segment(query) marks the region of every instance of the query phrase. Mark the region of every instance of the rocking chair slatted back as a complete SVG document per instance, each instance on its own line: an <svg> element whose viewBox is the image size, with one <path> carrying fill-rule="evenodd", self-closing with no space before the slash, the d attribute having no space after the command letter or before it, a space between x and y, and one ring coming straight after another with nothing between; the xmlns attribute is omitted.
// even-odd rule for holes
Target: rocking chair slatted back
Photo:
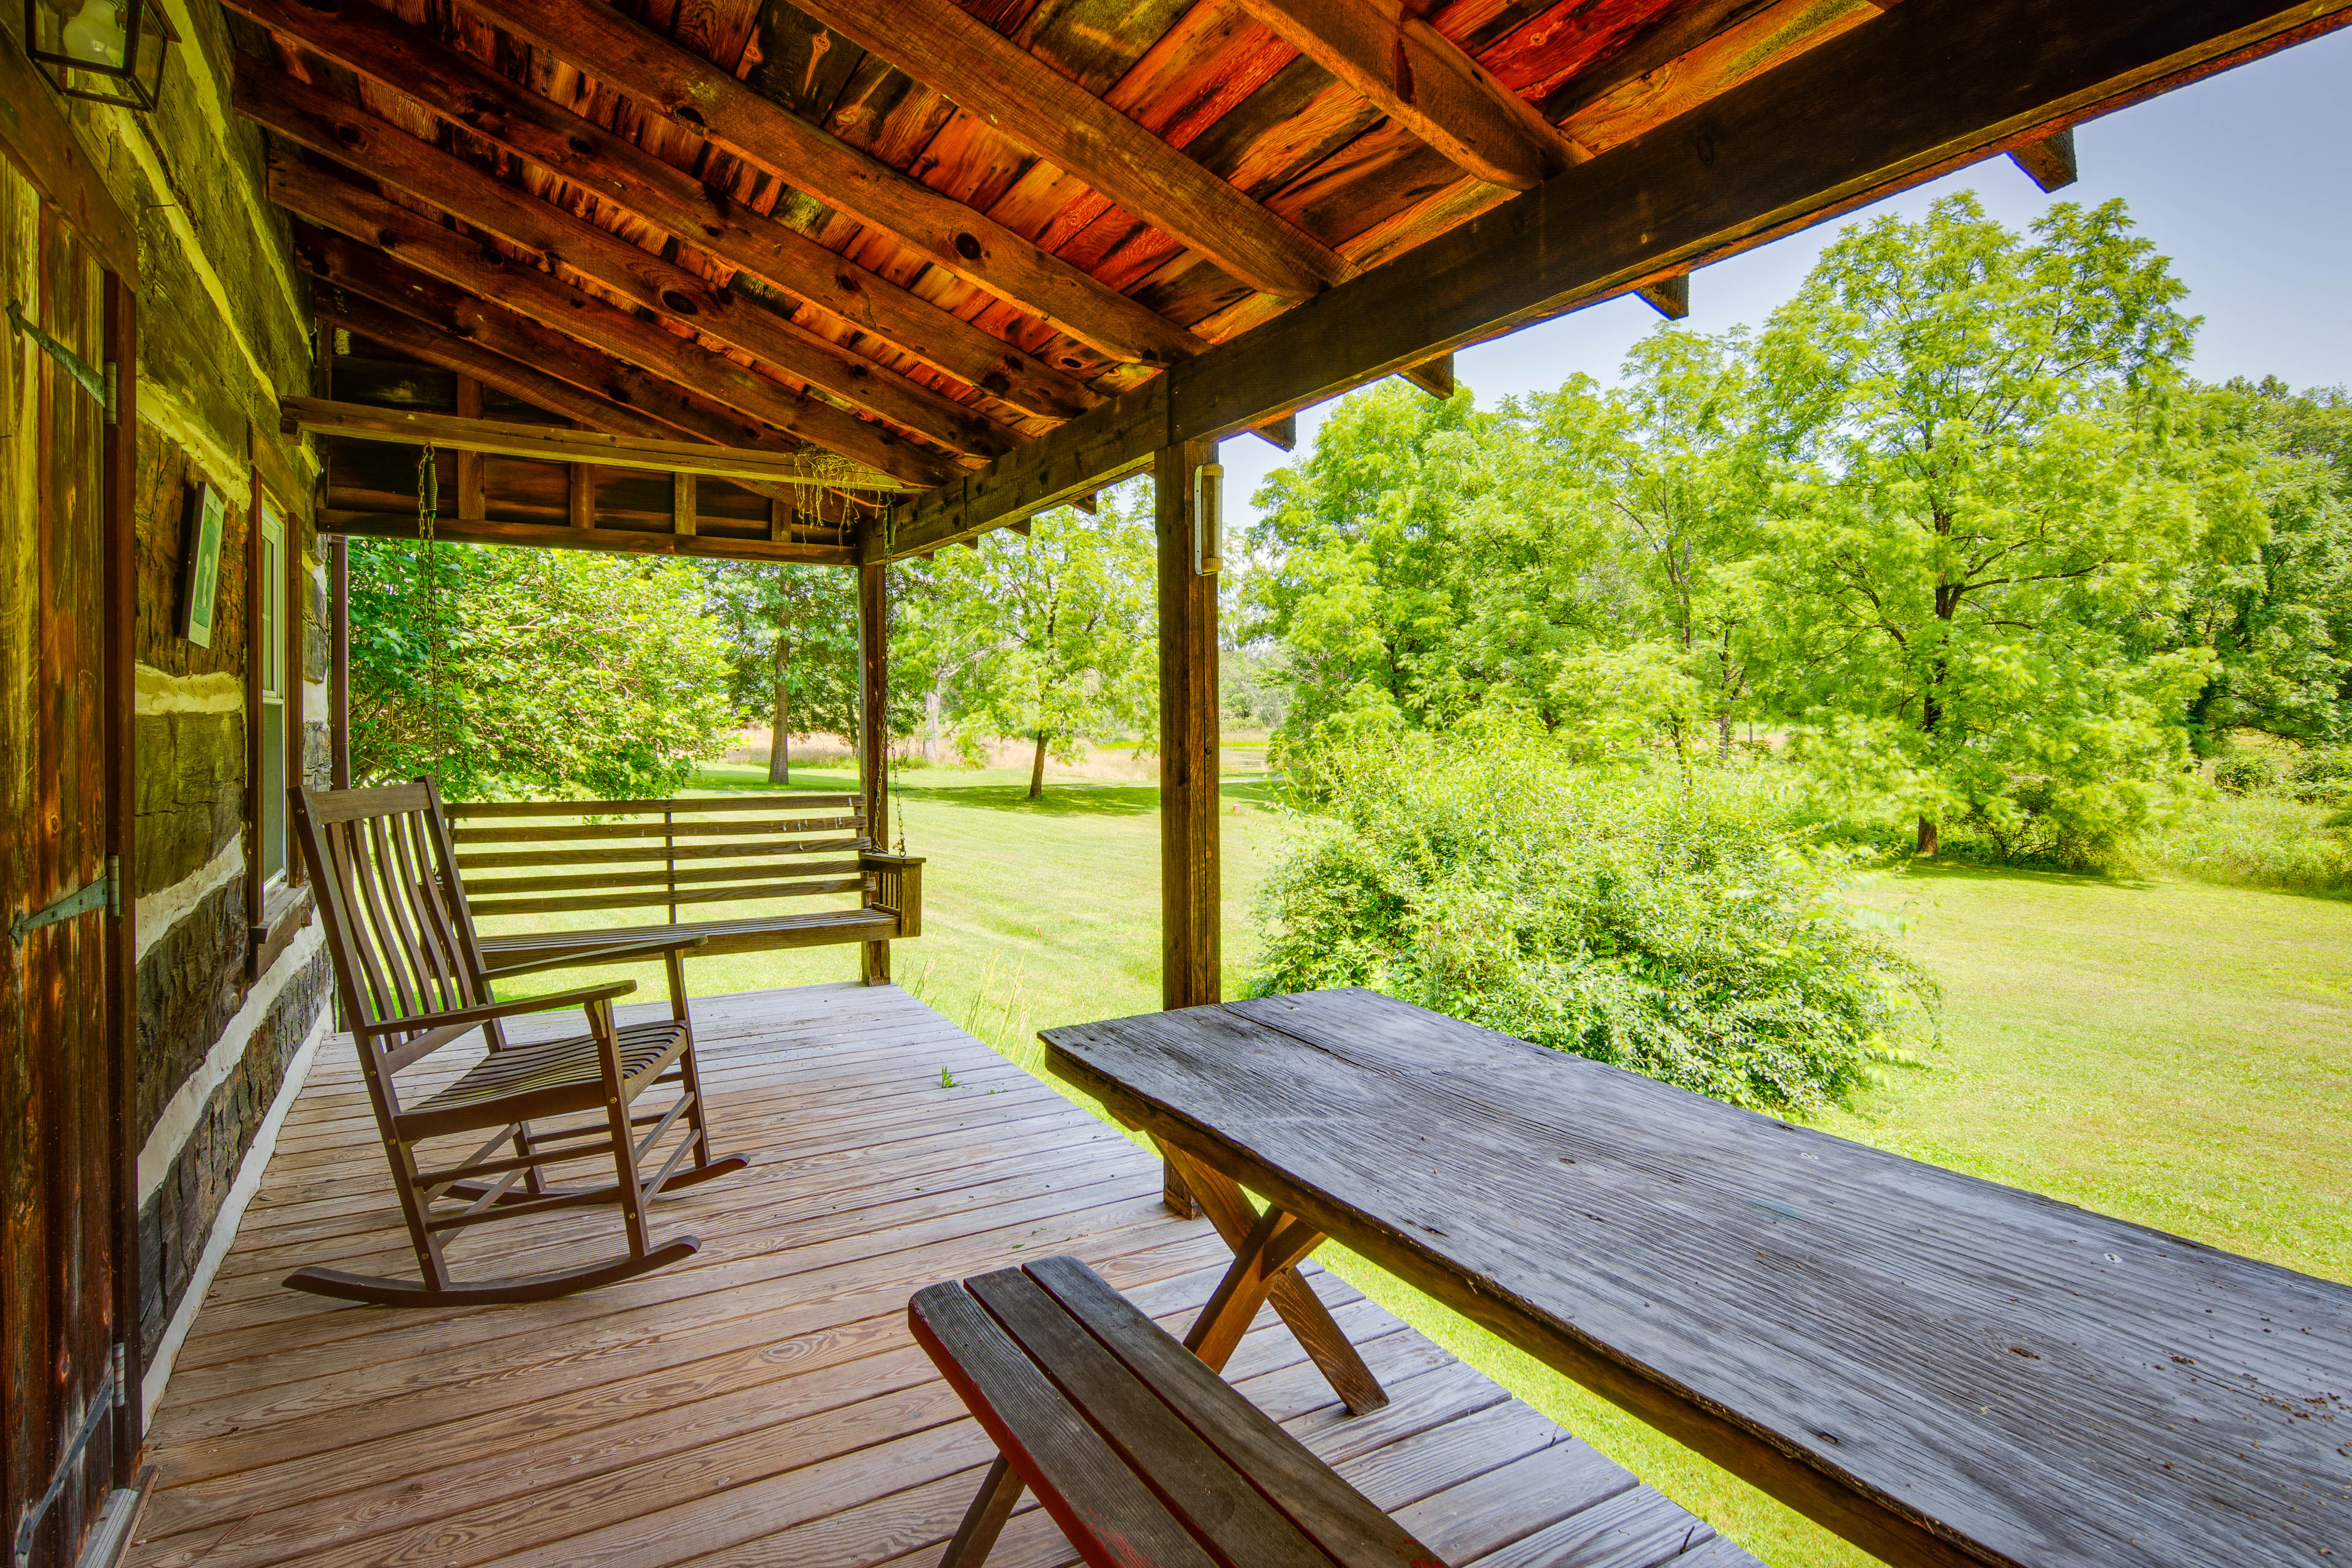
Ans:
<svg viewBox="0 0 2352 1568"><path fill-rule="evenodd" d="M471 919L462 900L436 790L429 782L313 795L304 805L326 862L319 878L322 912L343 985L345 1005L371 1034L423 1015L478 1006L490 1000Z"/></svg>

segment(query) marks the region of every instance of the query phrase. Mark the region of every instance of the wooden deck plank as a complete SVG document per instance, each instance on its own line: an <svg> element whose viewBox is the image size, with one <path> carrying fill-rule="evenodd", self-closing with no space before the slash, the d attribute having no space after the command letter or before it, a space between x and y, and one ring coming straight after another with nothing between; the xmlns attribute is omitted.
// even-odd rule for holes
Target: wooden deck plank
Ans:
<svg viewBox="0 0 2352 1568"><path fill-rule="evenodd" d="M935 1563L992 1454L985 1438L906 1333L904 1306L914 1289L1055 1250L1079 1255L1161 1324L1180 1331L1213 1291L1229 1254L1205 1223L1177 1221L1160 1205L1158 1161L898 990L843 984L695 1001L705 1080L724 1147L752 1154L751 1169L656 1208L660 1230L699 1233L705 1250L686 1264L611 1288L542 1304L386 1311L286 1291L277 1281L299 1263L410 1267L354 1060L339 1042L322 1050L157 1412L150 1452L163 1473L131 1560L142 1568L367 1568L397 1562L480 1568L597 1563L642 1568ZM1272 1310L1262 1311L1226 1369L1234 1385L1386 1506L1428 1516L1427 1538L1495 1553L1494 1568L1650 1568L1665 1544L1720 1548L1711 1531L1312 1263L1303 1270L1394 1397L1383 1410L1351 1418ZM612 1244L610 1215L552 1215L501 1247L547 1264ZM1071 1559L1049 1517L1024 1504L992 1560L999 1568L1045 1568ZM1577 1555L1543 1555L1554 1535Z"/></svg>

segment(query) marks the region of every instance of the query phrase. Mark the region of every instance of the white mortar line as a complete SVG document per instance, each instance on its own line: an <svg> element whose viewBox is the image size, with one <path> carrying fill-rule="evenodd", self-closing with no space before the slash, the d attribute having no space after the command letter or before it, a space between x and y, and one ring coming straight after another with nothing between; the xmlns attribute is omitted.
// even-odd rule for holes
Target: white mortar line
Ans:
<svg viewBox="0 0 2352 1568"><path fill-rule="evenodd" d="M142 962L155 943L212 893L236 877L244 868L242 837L231 839L205 867L171 885L136 899L135 909L136 939L134 963Z"/></svg>
<svg viewBox="0 0 2352 1568"><path fill-rule="evenodd" d="M213 1094L241 1061L253 1034L288 983L323 946L322 931L315 920L299 932L253 987L199 1068L185 1079L169 1101L142 1149L138 1161L139 1203L142 1207L167 1178L173 1162L199 1122Z"/></svg>
<svg viewBox="0 0 2352 1568"><path fill-rule="evenodd" d="M244 706L244 679L227 671L176 677L142 662L135 666L135 712L142 717L176 713L240 713Z"/></svg>
<svg viewBox="0 0 2352 1568"><path fill-rule="evenodd" d="M320 1017L288 1067L284 1080L240 1165L237 1175L215 1216L203 1252L142 1380L142 1429L151 1423L177 1357L252 1198L257 1193L285 1117L300 1090L328 1030L330 1016L322 1009Z"/></svg>

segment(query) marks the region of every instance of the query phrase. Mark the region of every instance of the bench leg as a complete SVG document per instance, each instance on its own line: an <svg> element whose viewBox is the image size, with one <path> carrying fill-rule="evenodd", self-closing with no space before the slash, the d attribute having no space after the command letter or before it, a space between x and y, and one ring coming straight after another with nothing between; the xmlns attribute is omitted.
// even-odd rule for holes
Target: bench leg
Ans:
<svg viewBox="0 0 2352 1568"><path fill-rule="evenodd" d="M863 942L862 980L867 985L888 984L891 981L889 943L886 941Z"/></svg>
<svg viewBox="0 0 2352 1568"><path fill-rule="evenodd" d="M1176 1173L1238 1257L1219 1288L1220 1298L1254 1291L1239 1321L1244 1331L1262 1302L1271 1304L1352 1415L1361 1415L1388 1405L1388 1395L1305 1279L1290 1267L1307 1255L1301 1250L1279 1268L1253 1279L1245 1255L1263 1219L1233 1180L1165 1142L1155 1139L1170 1169ZM1214 1296L1194 1330L1202 1333L1221 1301ZM1221 1368L1232 1346L1209 1364ZM1317 1235L1307 1249L1323 1239Z"/></svg>
<svg viewBox="0 0 2352 1568"><path fill-rule="evenodd" d="M1024 1490L1024 1483L1002 1455L995 1459L940 1562L940 1568L979 1568L992 1551L1010 1514Z"/></svg>

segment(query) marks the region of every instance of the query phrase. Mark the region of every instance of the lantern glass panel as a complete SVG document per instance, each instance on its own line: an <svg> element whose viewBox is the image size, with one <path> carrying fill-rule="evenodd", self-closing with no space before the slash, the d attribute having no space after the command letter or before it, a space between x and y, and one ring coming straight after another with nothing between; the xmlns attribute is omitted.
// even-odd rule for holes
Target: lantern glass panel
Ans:
<svg viewBox="0 0 2352 1568"><path fill-rule="evenodd" d="M26 0L26 35L29 53L63 93L152 112L158 100L166 50L175 37L151 0Z"/></svg>

